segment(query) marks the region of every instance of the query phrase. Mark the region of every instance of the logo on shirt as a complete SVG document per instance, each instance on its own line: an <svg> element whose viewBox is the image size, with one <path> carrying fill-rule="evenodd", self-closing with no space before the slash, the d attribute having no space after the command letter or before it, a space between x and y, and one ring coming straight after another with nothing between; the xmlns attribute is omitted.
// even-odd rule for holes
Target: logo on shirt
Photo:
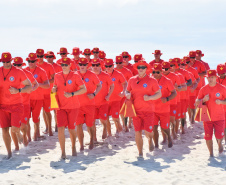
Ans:
<svg viewBox="0 0 226 185"><path fill-rule="evenodd" d="M199 70L197 69L199 68L195 67L196 70Z"/></svg>
<svg viewBox="0 0 226 185"><path fill-rule="evenodd" d="M220 97L220 93L216 93L216 97Z"/></svg>
<svg viewBox="0 0 226 185"><path fill-rule="evenodd" d="M68 84L71 84L72 82L72 80L68 80Z"/></svg>
<svg viewBox="0 0 226 185"><path fill-rule="evenodd" d="M106 117L107 115L105 112L104 116Z"/></svg>
<svg viewBox="0 0 226 185"><path fill-rule="evenodd" d="M143 83L143 87L146 88L147 86L146 82L144 85Z"/></svg>
<svg viewBox="0 0 226 185"><path fill-rule="evenodd" d="M101 80L100 82L101 86L103 82Z"/></svg>
<svg viewBox="0 0 226 185"><path fill-rule="evenodd" d="M151 129L149 130L152 130L152 126L148 127Z"/></svg>
<svg viewBox="0 0 226 185"><path fill-rule="evenodd" d="M118 115L118 112L116 112L115 115Z"/></svg>
<svg viewBox="0 0 226 185"><path fill-rule="evenodd" d="M168 128L168 123L166 125Z"/></svg>
<svg viewBox="0 0 226 185"><path fill-rule="evenodd" d="M85 82L89 82L89 79L87 78L86 77Z"/></svg>
<svg viewBox="0 0 226 185"><path fill-rule="evenodd" d="M36 74L35 73L34 78L37 78L39 76Z"/></svg>
<svg viewBox="0 0 226 185"><path fill-rule="evenodd" d="M113 78L112 77L112 81L115 81L117 79Z"/></svg>
<svg viewBox="0 0 226 185"><path fill-rule="evenodd" d="M27 117L25 117L24 120L27 121Z"/></svg>
<svg viewBox="0 0 226 185"><path fill-rule="evenodd" d="M176 114L176 110L174 110L173 113Z"/></svg>
<svg viewBox="0 0 226 185"><path fill-rule="evenodd" d="M222 136L224 136L224 132L222 132Z"/></svg>
<svg viewBox="0 0 226 185"><path fill-rule="evenodd" d="M9 79L10 81L14 81L16 79L14 77L10 77Z"/></svg>
<svg viewBox="0 0 226 185"><path fill-rule="evenodd" d="M161 90L162 88L162 86L158 86L160 87Z"/></svg>

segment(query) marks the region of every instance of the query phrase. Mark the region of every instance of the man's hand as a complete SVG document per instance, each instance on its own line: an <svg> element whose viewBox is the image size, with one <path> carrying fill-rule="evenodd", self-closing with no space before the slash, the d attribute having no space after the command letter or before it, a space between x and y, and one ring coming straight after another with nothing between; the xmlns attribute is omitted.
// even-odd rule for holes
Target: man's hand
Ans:
<svg viewBox="0 0 226 185"><path fill-rule="evenodd" d="M150 100L148 95L144 95L144 97L143 95L144 101L149 101Z"/></svg>
<svg viewBox="0 0 226 185"><path fill-rule="evenodd" d="M221 104L221 100L217 99L215 100L217 101L215 101L217 105L220 105Z"/></svg>
<svg viewBox="0 0 226 185"><path fill-rule="evenodd" d="M57 91L57 87L53 87L52 89L52 93L56 93Z"/></svg>
<svg viewBox="0 0 226 185"><path fill-rule="evenodd" d="M161 99L162 103L166 103L167 102L167 98L163 97Z"/></svg>
<svg viewBox="0 0 226 185"><path fill-rule="evenodd" d="M203 102L209 101L209 94L207 95L203 98Z"/></svg>
<svg viewBox="0 0 226 185"><path fill-rule="evenodd" d="M19 89L13 88L15 87L10 87L9 90L11 94L15 94L19 93Z"/></svg>
<svg viewBox="0 0 226 185"><path fill-rule="evenodd" d="M127 92L129 93L126 93L126 98L129 99L131 98L131 93Z"/></svg>
<svg viewBox="0 0 226 185"><path fill-rule="evenodd" d="M118 94L122 99L125 95L125 94L126 93L122 92Z"/></svg>
<svg viewBox="0 0 226 185"><path fill-rule="evenodd" d="M64 96L67 98L72 97L72 94L67 92L64 92Z"/></svg>
<svg viewBox="0 0 226 185"><path fill-rule="evenodd" d="M89 99L93 99L94 97L93 93L89 94L87 94L87 95Z"/></svg>
<svg viewBox="0 0 226 185"><path fill-rule="evenodd" d="M110 96L108 95L105 97L106 101L109 101Z"/></svg>

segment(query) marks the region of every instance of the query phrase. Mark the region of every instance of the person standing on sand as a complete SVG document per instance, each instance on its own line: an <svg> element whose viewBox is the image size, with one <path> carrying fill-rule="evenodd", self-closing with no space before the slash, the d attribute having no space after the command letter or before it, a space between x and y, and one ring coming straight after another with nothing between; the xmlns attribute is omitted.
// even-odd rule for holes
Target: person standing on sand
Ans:
<svg viewBox="0 0 226 185"><path fill-rule="evenodd" d="M197 108L201 102L202 103L206 104L209 111L209 116L210 114L211 121L207 121L203 123L204 127L205 134L204 138L206 141L207 146L210 154L210 158L214 156L213 151L213 143L212 139L213 131L214 131L218 146L219 154L223 153L223 148L222 141L224 137L225 118L224 105L226 105L226 87L218 83L217 82L217 75L216 70L208 70L207 75L208 84L202 87L199 92L199 93L195 104Z"/></svg>
<svg viewBox="0 0 226 185"><path fill-rule="evenodd" d="M146 61L138 61L135 65L134 63L134 68L138 70L138 75L134 76L128 81L128 85L126 93L126 98L132 100L134 104L135 111L137 116L133 118L133 123L135 131L135 139L139 154L139 157L143 157L143 147L142 130L146 131L145 132L145 135L148 139L149 147L149 151L153 151L154 149L154 145L152 140L153 138L154 133L153 132L154 124L153 120L154 116L154 103L150 100L155 100L160 99L162 95L157 80L152 77L148 76L146 73L150 68L149 64L146 63Z"/></svg>

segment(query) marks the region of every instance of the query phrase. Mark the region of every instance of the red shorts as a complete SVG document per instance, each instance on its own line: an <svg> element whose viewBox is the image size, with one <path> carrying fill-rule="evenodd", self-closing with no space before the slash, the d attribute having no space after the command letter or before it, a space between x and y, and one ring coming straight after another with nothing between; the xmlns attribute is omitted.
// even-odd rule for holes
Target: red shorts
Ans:
<svg viewBox="0 0 226 185"><path fill-rule="evenodd" d="M3 128L11 127L12 126L20 128L21 124L21 120L23 115L24 108L22 104L15 104L13 105L1 105L0 112L0 127Z"/></svg>
<svg viewBox="0 0 226 185"><path fill-rule="evenodd" d="M216 139L222 139L224 136L225 120L221 120L219 121L215 121L203 122L205 134L204 139L207 140L212 140L213 131L214 129Z"/></svg>
<svg viewBox="0 0 226 185"><path fill-rule="evenodd" d="M158 125L159 121L160 123L161 128L166 129L168 129L170 125L170 113L154 113L154 125Z"/></svg>
<svg viewBox="0 0 226 185"><path fill-rule="evenodd" d="M68 129L75 129L77 116L78 114L78 109L60 109L62 110L58 110L56 111L57 119L57 126L60 127L68 127Z"/></svg>
<svg viewBox="0 0 226 185"><path fill-rule="evenodd" d="M186 99L181 99L181 118L185 118L188 106L188 100Z"/></svg>
<svg viewBox="0 0 226 185"><path fill-rule="evenodd" d="M50 98L50 94L44 94L43 107L44 111L46 112L50 112L50 105L51 101Z"/></svg>
<svg viewBox="0 0 226 185"><path fill-rule="evenodd" d="M171 116L175 117L177 112L177 104L170 104L170 116Z"/></svg>
<svg viewBox="0 0 226 185"><path fill-rule="evenodd" d="M225 113L225 130L226 128L226 111Z"/></svg>
<svg viewBox="0 0 226 185"><path fill-rule="evenodd" d="M120 106L121 102L119 101L112 101L114 102L109 102L108 113L109 117L111 114L112 118L119 118Z"/></svg>
<svg viewBox="0 0 226 185"><path fill-rule="evenodd" d="M196 96L190 96L189 101L189 105L190 109L195 109L195 106Z"/></svg>
<svg viewBox="0 0 226 185"><path fill-rule="evenodd" d="M43 100L30 100L30 111L31 109L30 113L32 114L32 118L34 123L38 123L40 120L40 115L41 109L43 106Z"/></svg>
<svg viewBox="0 0 226 185"><path fill-rule="evenodd" d="M27 124L28 119L29 119L31 114L30 113L31 108L30 110L30 104L24 104L23 107L24 105L24 110L23 115L21 121L22 123Z"/></svg>
<svg viewBox="0 0 226 185"><path fill-rule="evenodd" d="M87 106L83 106L79 108L76 124L77 125L78 125L86 123L87 127L92 127L95 119L95 106L93 105L85 105Z"/></svg>
<svg viewBox="0 0 226 185"><path fill-rule="evenodd" d="M181 111L182 113L181 108L181 102L177 102L177 106L175 119L177 120L181 118Z"/></svg>
<svg viewBox="0 0 226 185"><path fill-rule="evenodd" d="M153 123L154 113L150 112L141 112L136 114L138 115L135 117L133 117L133 122L135 131L139 131L144 130L148 132L152 132L153 130L154 123L153 125Z"/></svg>
<svg viewBox="0 0 226 185"><path fill-rule="evenodd" d="M95 119L98 119L107 120L108 114L108 104L102 104L104 105L95 106Z"/></svg>
<svg viewBox="0 0 226 185"><path fill-rule="evenodd" d="M126 99L126 97L123 97L120 102L120 109L121 109Z"/></svg>

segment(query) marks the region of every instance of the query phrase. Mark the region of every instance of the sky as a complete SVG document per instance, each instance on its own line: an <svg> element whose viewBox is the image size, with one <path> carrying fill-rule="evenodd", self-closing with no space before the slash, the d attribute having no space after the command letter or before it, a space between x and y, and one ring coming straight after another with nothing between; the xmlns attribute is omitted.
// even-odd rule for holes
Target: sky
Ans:
<svg viewBox="0 0 226 185"><path fill-rule="evenodd" d="M163 52L162 59L167 61L171 58L186 56L191 50L201 49L205 55L202 59L209 63L211 68L215 68L217 64L226 62L226 26L224 18L226 17L226 1L220 0L116 0L37 0L8 0L6 1L0 0L0 52L10 51L13 57L20 56L25 59L30 52L35 52L37 48L41 48L47 51L51 50L57 53L61 47L66 47L70 53L73 47L78 47L83 50L86 48L98 47L106 52L108 58L114 58L124 51L128 51L132 56L137 53L142 53L147 62L153 59L152 53L155 49L159 49Z"/></svg>

